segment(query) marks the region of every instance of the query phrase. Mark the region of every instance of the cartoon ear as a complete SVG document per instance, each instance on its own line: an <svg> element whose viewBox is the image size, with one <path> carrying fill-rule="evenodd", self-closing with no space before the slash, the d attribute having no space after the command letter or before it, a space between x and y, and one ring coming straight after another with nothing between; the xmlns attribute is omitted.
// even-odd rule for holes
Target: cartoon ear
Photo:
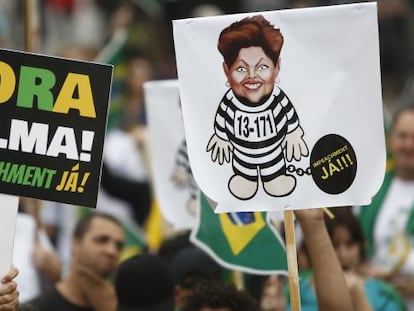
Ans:
<svg viewBox="0 0 414 311"><path fill-rule="evenodd" d="M222 63L222 64L224 72L227 78L229 77L229 70L230 72L229 68L225 62Z"/></svg>
<svg viewBox="0 0 414 311"><path fill-rule="evenodd" d="M279 57L275 65L276 77L276 79L280 71L281 58Z"/></svg>

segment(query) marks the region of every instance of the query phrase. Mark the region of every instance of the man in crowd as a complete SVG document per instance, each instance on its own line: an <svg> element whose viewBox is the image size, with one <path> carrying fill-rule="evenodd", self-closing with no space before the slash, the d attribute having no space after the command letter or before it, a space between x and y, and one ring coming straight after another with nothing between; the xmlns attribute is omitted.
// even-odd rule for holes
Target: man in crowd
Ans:
<svg viewBox="0 0 414 311"><path fill-rule="evenodd" d="M414 235L414 104L401 107L394 115L389 138L389 149L392 155L393 168L386 173L382 186L369 207L363 207L360 212L360 220L364 233L368 240L368 254L371 260L371 264L365 272L370 275L390 280L403 296L409 310L413 310L414 306L414 249L411 242Z"/></svg>
<svg viewBox="0 0 414 311"><path fill-rule="evenodd" d="M118 300L117 311L174 311L174 285L172 276L168 265L166 261L158 255L145 252L136 255L124 260L119 266L115 278L114 284Z"/></svg>
<svg viewBox="0 0 414 311"><path fill-rule="evenodd" d="M174 282L174 297L176 309L180 310L187 296L192 295L193 290L198 283L209 281L220 281L223 277L223 269L206 253L195 245L190 245L178 251L172 258L170 264L171 272Z"/></svg>
<svg viewBox="0 0 414 311"><path fill-rule="evenodd" d="M115 311L117 303L116 294L113 286L107 279L115 272L124 243L124 231L122 226L117 219L105 214L95 213L91 213L81 219L77 224L73 233L72 250L70 269L67 276L57 283L55 287L50 291L45 293L28 303L33 310L52 311Z"/></svg>

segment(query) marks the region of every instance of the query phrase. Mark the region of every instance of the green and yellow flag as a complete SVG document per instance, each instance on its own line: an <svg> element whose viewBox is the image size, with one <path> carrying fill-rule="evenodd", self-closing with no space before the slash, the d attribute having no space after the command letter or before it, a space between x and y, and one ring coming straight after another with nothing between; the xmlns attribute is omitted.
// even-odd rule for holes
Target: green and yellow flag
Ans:
<svg viewBox="0 0 414 311"><path fill-rule="evenodd" d="M200 202L200 209L196 225L193 229L191 235L191 241L208 253L218 262L226 268L256 274L287 274L287 264L286 253L283 241L280 235L269 219L267 213L263 212L243 212L215 214L205 196L201 193Z"/></svg>

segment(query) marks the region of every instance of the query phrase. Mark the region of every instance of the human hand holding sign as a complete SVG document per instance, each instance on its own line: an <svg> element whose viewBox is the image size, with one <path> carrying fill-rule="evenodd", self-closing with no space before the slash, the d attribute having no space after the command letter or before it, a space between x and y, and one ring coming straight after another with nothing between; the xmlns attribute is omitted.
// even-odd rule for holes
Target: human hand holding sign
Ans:
<svg viewBox="0 0 414 311"><path fill-rule="evenodd" d="M284 145L286 156L286 160L290 162L291 162L293 158L298 161L301 159L301 156L308 156L308 148L303 138L304 133L301 127L300 126L290 133L286 134Z"/></svg>
<svg viewBox="0 0 414 311"><path fill-rule="evenodd" d="M0 287L0 310L14 311L17 310L19 303L19 293L17 289L17 284L13 280L18 274L18 270L14 267L9 270L6 276L3 277L1 281L2 285Z"/></svg>
<svg viewBox="0 0 414 311"><path fill-rule="evenodd" d="M353 310L351 296L339 261L337 257L325 224L324 212L322 208L295 210L294 213L300 225L303 235L303 239L307 249L314 274L313 281L315 291L317 298L319 310ZM358 311L363 309L354 309Z"/></svg>
<svg viewBox="0 0 414 311"><path fill-rule="evenodd" d="M222 165L225 160L228 164L230 162L231 154L233 147L230 142L231 141L220 139L215 133L210 139L207 146L207 151L208 153L211 149L211 157L213 162L214 162L218 159L219 164Z"/></svg>

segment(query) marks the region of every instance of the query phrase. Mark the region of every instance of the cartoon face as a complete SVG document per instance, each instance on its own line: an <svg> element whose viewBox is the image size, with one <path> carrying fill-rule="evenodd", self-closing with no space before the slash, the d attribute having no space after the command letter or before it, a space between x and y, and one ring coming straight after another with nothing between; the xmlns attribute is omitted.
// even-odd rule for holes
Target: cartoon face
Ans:
<svg viewBox="0 0 414 311"><path fill-rule="evenodd" d="M261 47L250 47L246 48L242 48L239 52L238 55L233 64L229 68L225 63L223 67L229 83L235 95L245 98L253 104L257 103L265 96L271 93L277 76L279 72L279 61L275 65L270 58L266 55Z"/></svg>

